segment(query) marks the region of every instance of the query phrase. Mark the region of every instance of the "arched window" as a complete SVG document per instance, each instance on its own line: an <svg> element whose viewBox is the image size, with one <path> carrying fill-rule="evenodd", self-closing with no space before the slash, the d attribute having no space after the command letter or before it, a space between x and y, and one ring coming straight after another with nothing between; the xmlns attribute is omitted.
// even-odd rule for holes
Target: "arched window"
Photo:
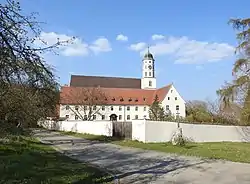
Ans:
<svg viewBox="0 0 250 184"><path fill-rule="evenodd" d="M149 81L149 86L152 86L152 81Z"/></svg>

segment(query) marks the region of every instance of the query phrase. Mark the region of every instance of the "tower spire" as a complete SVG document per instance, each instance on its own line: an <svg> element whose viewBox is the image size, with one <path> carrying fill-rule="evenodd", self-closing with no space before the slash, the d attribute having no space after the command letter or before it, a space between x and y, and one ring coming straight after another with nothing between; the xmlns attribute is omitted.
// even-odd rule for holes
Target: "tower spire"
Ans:
<svg viewBox="0 0 250 184"><path fill-rule="evenodd" d="M148 55L150 52L150 45L148 43L147 50Z"/></svg>

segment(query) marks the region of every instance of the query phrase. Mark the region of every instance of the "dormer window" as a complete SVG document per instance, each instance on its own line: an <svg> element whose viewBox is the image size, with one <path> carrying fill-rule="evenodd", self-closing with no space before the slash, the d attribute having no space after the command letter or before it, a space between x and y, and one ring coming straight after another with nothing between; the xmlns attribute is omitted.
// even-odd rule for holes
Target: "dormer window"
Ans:
<svg viewBox="0 0 250 184"><path fill-rule="evenodd" d="M123 99L122 97L120 100L121 102L125 100Z"/></svg>
<svg viewBox="0 0 250 184"><path fill-rule="evenodd" d="M87 97L83 100L87 101L89 99Z"/></svg>
<svg viewBox="0 0 250 184"><path fill-rule="evenodd" d="M138 99L136 97L135 102L138 102Z"/></svg>
<svg viewBox="0 0 250 184"><path fill-rule="evenodd" d="M146 98L144 96L143 101L146 101Z"/></svg>
<svg viewBox="0 0 250 184"><path fill-rule="evenodd" d="M113 101L115 101L115 98L112 98Z"/></svg>
<svg viewBox="0 0 250 184"><path fill-rule="evenodd" d="M132 100L132 98L128 98L130 99L127 101L131 102Z"/></svg>
<svg viewBox="0 0 250 184"><path fill-rule="evenodd" d="M107 101L108 100L105 96L105 100Z"/></svg>

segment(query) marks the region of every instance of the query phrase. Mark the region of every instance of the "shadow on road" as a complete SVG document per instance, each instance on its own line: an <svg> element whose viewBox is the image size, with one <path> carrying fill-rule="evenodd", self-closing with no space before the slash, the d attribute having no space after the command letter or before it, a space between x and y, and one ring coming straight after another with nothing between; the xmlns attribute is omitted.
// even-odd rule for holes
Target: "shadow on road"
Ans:
<svg viewBox="0 0 250 184"><path fill-rule="evenodd" d="M167 174L171 174L175 175L184 170L191 167L197 170L206 171L207 168L203 168L201 164L205 163L212 162L211 160L207 160L195 159L190 160L177 156L165 156L168 154L163 154L151 151L144 151L146 150L127 148L123 147L106 143L102 143L98 141L92 141L86 140L79 138L70 137L56 133L49 132L50 136L47 136L45 140L49 142L61 150L67 155L77 159L81 161L90 163L99 166L112 172L124 183L149 183Z"/></svg>

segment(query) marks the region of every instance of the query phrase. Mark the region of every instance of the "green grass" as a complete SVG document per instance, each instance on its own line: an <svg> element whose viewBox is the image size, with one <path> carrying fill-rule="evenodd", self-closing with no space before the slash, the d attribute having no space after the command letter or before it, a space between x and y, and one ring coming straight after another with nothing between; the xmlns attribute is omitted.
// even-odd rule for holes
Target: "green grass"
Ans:
<svg viewBox="0 0 250 184"><path fill-rule="evenodd" d="M8 142L0 142L0 184L52 184L63 184L74 183L76 184L85 183L89 184L94 183L107 183L113 180L112 179L111 176L95 168L86 165L61 154L57 152L50 147L41 143L35 139L23 136L18 139L12 139Z"/></svg>
<svg viewBox="0 0 250 184"><path fill-rule="evenodd" d="M97 140L123 146L139 148L149 150L154 150L169 153L173 153L181 155L193 156L200 157L215 159L220 159L232 161L237 162L241 162L250 163L250 143L239 143L229 142L207 143L187 143L184 147L179 146L175 146L170 143L143 143L136 141L125 140L121 140L115 139L111 137L100 136L85 134L76 133L68 132L61 132L64 134L71 135L84 138L90 140Z"/></svg>

